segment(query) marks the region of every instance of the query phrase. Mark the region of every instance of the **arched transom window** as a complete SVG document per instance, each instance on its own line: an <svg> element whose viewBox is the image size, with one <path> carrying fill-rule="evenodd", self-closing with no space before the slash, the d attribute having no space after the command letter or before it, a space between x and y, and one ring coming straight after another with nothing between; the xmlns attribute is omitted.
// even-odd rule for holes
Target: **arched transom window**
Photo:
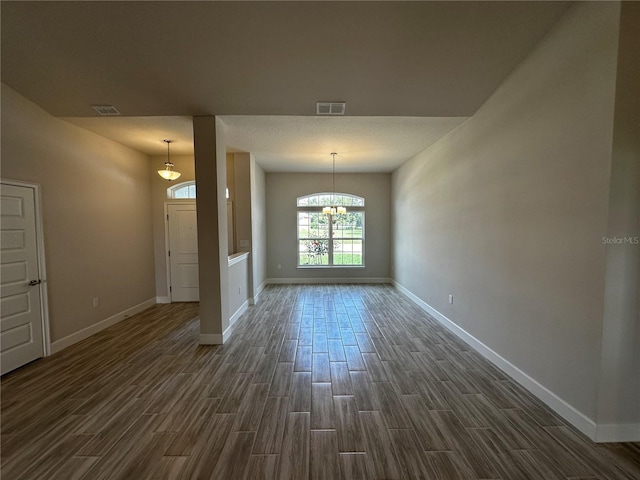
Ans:
<svg viewBox="0 0 640 480"><path fill-rule="evenodd" d="M365 199L359 196L343 193L314 193L309 195L297 197L297 240L298 244L297 259L297 266L306 268L317 267L364 267L364 239ZM329 215L322 213L322 209L327 206L346 206L346 214Z"/></svg>
<svg viewBox="0 0 640 480"><path fill-rule="evenodd" d="M327 206L353 206L364 207L364 198L350 194L340 193L317 193L308 195L297 198L297 207L316 206L322 207Z"/></svg>
<svg viewBox="0 0 640 480"><path fill-rule="evenodd" d="M167 189L167 197L173 199L196 199L196 186L195 181L189 181L187 182L183 182L172 186Z"/></svg>

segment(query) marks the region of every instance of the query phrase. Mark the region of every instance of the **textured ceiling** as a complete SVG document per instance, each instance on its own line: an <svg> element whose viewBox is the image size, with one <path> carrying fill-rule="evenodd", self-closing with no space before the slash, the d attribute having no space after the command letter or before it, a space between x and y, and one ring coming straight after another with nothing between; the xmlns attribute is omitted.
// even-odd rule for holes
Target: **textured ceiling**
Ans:
<svg viewBox="0 0 640 480"><path fill-rule="evenodd" d="M56 116L94 116L91 104L113 104L126 116L227 115L314 115L316 100L347 101L347 116L471 116L566 10L564 2L174 2L156 1L124 2L1 2L2 81Z"/></svg>
<svg viewBox="0 0 640 480"><path fill-rule="evenodd" d="M193 155L193 137L192 118L188 116L146 117L115 117L67 117L63 119L84 129L91 131L141 152L150 155L159 155L166 154L166 145L162 140L167 139L172 140L171 153L178 155Z"/></svg>
<svg viewBox="0 0 640 480"><path fill-rule="evenodd" d="M336 164L337 171L362 172L390 172L464 121L467 117L449 118L405 117L312 117L290 116L221 116L226 128L227 150L251 152L264 169L270 172L321 172L331 170L331 152L337 152ZM193 134L191 117L73 117L65 120L149 155L165 155L166 147L162 140L166 138L173 140L171 151L173 155L193 154Z"/></svg>
<svg viewBox="0 0 640 480"><path fill-rule="evenodd" d="M165 152L162 138L173 138L172 154L192 154L191 115L220 115L226 118L230 148L252 152L268 171L311 171L334 150L340 154L339 168L355 171L390 171L476 111L567 9L569 3L552 1L474 2L371 1L271 2L212 1L198 2L143 1L137 2L1 2L1 69L2 81L52 114L149 154ZM347 101L346 118L314 118L316 100ZM90 105L114 104L125 117L97 118Z"/></svg>
<svg viewBox="0 0 640 480"><path fill-rule="evenodd" d="M232 116L222 118L227 127L226 139L229 147L253 153L261 165L268 171L330 171L332 163L331 152L336 152L336 172L390 172L457 126L467 118L385 117L349 117L333 118L311 117L260 117Z"/></svg>

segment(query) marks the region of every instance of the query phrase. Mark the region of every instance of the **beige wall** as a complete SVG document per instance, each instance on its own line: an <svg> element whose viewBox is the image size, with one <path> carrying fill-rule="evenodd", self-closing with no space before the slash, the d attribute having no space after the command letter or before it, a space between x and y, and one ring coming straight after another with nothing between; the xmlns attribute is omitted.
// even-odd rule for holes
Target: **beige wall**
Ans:
<svg viewBox="0 0 640 480"><path fill-rule="evenodd" d="M259 293L259 289L264 287L267 277L267 230L266 215L267 211L266 206L266 176L264 171L251 155L251 194L252 246L252 254L250 260L252 267L252 298L256 299Z"/></svg>
<svg viewBox="0 0 640 480"><path fill-rule="evenodd" d="M390 183L391 175L380 173L336 174L336 192L354 194L365 198L365 268L333 268L321 269L297 268L297 241L296 234L297 226L296 201L297 197L313 193L331 191L332 181L331 174L291 173L266 173L266 191L267 207L266 220L267 242L267 276L271 279L332 278L390 278ZM279 263L281 268L276 268Z"/></svg>
<svg viewBox="0 0 640 480"><path fill-rule="evenodd" d="M237 210L236 203L235 171L235 165L234 154L228 152L226 156L227 180L227 186L229 194L227 201L227 206L231 201L231 208L232 212L231 219L227 218L228 224L228 253L230 255L238 251L237 244L237 240L235 220L236 210Z"/></svg>
<svg viewBox="0 0 640 480"><path fill-rule="evenodd" d="M229 326L228 265L227 214L225 192L227 184L225 125L219 117L211 116L193 116L196 181L198 185L197 204L197 215L200 303L200 342L204 344L223 344L223 334Z"/></svg>
<svg viewBox="0 0 640 480"><path fill-rule="evenodd" d="M596 419L602 328L606 250L600 241L607 228L619 5L601 2L576 4L471 119L397 170L393 176L393 267L396 281L523 372L589 423ZM448 303L448 294L454 294L454 305Z"/></svg>
<svg viewBox="0 0 640 480"><path fill-rule="evenodd" d="M248 259L243 259L237 263L229 262L233 264L228 266L229 273L228 279L229 283L228 287L229 309L229 314L233 317L243 306L247 301L249 297L249 263Z"/></svg>
<svg viewBox="0 0 640 480"><path fill-rule="evenodd" d="M149 168L149 173L151 188L151 206L153 226L154 257L155 267L155 289L157 297L168 297L167 272L167 261L165 228L164 205L167 200L167 189L175 184L195 180L194 156L171 156L171 160L175 166L175 170L182 174L176 181L169 182L160 177L156 172L163 167L167 155L150 157Z"/></svg>
<svg viewBox="0 0 640 480"><path fill-rule="evenodd" d="M233 161L234 177L232 182L234 187L234 218L235 240L235 251L238 252L242 251L247 252L251 252L251 232L252 228L251 213L251 154L247 153L233 153Z"/></svg>
<svg viewBox="0 0 640 480"><path fill-rule="evenodd" d="M167 189L172 186L181 183L195 180L195 165L193 156L171 156L171 160L175 166L175 170L180 172L181 176L178 180L170 182L161 178L157 173L166 160L166 156L150 156L150 171L152 191L152 207L154 242L154 249L156 292L157 297L168 297L166 243L165 228L164 205L168 200ZM229 200L233 202L234 215L237 215L238 209L235 178L234 154L227 154L227 183L230 196ZM235 244L230 244L229 249L229 254L240 250ZM229 229L235 230L235 225L229 225ZM238 236L234 234L234 238Z"/></svg>
<svg viewBox="0 0 640 480"><path fill-rule="evenodd" d="M130 149L53 117L8 87L2 84L2 178L41 184L50 322L51 341L59 340L155 297L149 170L147 157ZM92 301L97 296L101 304L94 309Z"/></svg>
<svg viewBox="0 0 640 480"><path fill-rule="evenodd" d="M624 2L621 8L621 20L617 76L611 175L609 194L609 215L607 237L612 242L606 245L607 264L602 349L602 362L600 375L598 424L611 426L624 425L633 425L631 432L636 431L635 441L640 441L640 225L640 3ZM623 239L623 243L614 243L616 238ZM606 428L602 435L607 438Z"/></svg>

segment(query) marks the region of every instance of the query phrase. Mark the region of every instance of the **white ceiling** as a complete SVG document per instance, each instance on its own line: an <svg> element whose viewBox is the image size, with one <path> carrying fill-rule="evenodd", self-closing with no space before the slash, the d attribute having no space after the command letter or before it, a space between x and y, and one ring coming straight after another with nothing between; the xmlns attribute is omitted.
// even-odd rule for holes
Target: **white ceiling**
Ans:
<svg viewBox="0 0 640 480"><path fill-rule="evenodd" d="M227 147L229 151L251 152L267 172L314 172L330 171L332 162L330 152L336 152L336 172L390 172L464 121L467 117L447 118L407 117L313 117L291 116L221 116L226 128ZM65 120L149 155L166 155L165 137L172 140L171 155L193 155L193 134L191 117L72 117Z"/></svg>
<svg viewBox="0 0 640 480"><path fill-rule="evenodd" d="M168 139L172 140L171 153L177 155L193 155L193 137L192 118L188 116L125 117L121 116L113 116L109 117L62 117L66 121L120 143L148 155L166 155L167 147L163 140Z"/></svg>
<svg viewBox="0 0 640 480"><path fill-rule="evenodd" d="M229 147L252 152L260 164L268 171L330 171L332 163L331 152L336 152L336 172L390 172L463 122L467 118L383 117L289 117L267 116L223 116L223 121L227 125L226 138Z"/></svg>
<svg viewBox="0 0 640 480"><path fill-rule="evenodd" d="M333 149L342 155L340 168L390 170L474 113L568 8L568 3L552 1L472 2L375 1L271 2L163 2L33 2L1 2L1 81L55 115L150 154L164 152L163 138L173 138L172 153L191 153L191 115L223 115L229 125L230 147L253 152L267 170L310 169ZM347 101L346 118L315 118L315 102L320 101ZM124 115L120 118L97 118L90 105L114 104Z"/></svg>

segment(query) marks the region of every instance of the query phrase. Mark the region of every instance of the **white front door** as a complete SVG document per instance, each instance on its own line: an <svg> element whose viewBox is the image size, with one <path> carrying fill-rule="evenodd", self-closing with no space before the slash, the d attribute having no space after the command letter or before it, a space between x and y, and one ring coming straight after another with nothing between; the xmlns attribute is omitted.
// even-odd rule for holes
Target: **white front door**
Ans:
<svg viewBox="0 0 640 480"><path fill-rule="evenodd" d="M35 188L2 184L0 196L0 325L0 371L4 374L36 359L44 356L42 311L41 306L42 297L39 273L37 235L35 209Z"/></svg>
<svg viewBox="0 0 640 480"><path fill-rule="evenodd" d="M172 302L184 302L199 301L198 251L196 205L192 204L168 205L169 256L170 272L170 296Z"/></svg>

